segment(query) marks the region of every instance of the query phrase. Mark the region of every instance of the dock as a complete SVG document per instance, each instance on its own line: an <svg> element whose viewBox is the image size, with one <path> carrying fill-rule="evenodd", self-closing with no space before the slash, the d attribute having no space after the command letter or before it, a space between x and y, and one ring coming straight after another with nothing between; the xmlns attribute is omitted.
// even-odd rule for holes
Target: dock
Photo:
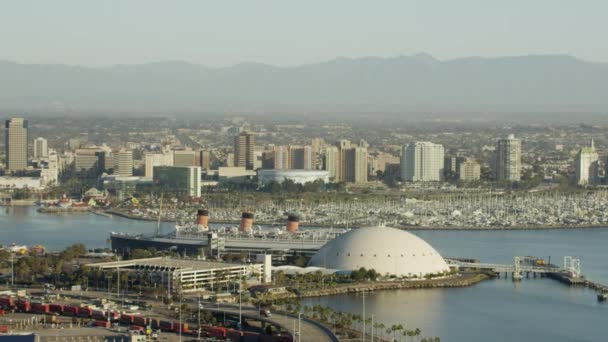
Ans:
<svg viewBox="0 0 608 342"><path fill-rule="evenodd" d="M579 258L568 256L564 257L563 267L544 262L542 258L527 256L523 257L515 255L513 264L500 264L484 263L463 259L449 258L445 259L449 265L462 269L471 269L489 271L493 272L499 277L503 272L507 278L510 274L514 281L521 281L525 276L526 278L546 277L553 279L570 286L580 286L595 290L597 292L599 301L604 301L608 295L608 285L588 279L581 272L580 268L581 262Z"/></svg>

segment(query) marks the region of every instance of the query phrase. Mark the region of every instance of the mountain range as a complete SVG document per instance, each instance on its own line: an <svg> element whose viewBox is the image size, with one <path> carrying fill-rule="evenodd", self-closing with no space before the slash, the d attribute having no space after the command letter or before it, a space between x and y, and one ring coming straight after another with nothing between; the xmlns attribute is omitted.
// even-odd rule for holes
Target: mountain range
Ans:
<svg viewBox="0 0 608 342"><path fill-rule="evenodd" d="M244 63L228 67L214 68L183 62L173 61L134 65L119 65L104 67L87 67L50 64L23 64L0 60L0 109L16 109L26 111L120 111L172 113L205 111L236 112L240 113L255 112L313 113L336 112L418 112L422 111L463 112L555 111L566 112L587 111L606 112L608 108L608 64L588 62L566 55L535 55L491 58L469 57L441 61L428 54L421 54L388 58L370 57L362 58L338 58L327 62L287 67L280 67L256 63Z"/></svg>

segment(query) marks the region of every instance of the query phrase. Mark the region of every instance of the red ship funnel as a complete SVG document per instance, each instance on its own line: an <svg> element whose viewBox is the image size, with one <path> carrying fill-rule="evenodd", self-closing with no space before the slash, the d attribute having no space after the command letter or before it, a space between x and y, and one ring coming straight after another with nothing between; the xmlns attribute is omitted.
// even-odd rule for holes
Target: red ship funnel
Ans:
<svg viewBox="0 0 608 342"><path fill-rule="evenodd" d="M240 231L243 232L248 232L252 230L253 224L254 214L249 212L243 212L242 215L240 227Z"/></svg>
<svg viewBox="0 0 608 342"><path fill-rule="evenodd" d="M288 214L287 224L286 228L288 233L295 233L298 231L299 227L299 218L298 216L294 214L290 214L289 216Z"/></svg>
<svg viewBox="0 0 608 342"><path fill-rule="evenodd" d="M208 227L209 213L209 211L204 209L199 209L197 212L197 218L196 223L199 225L206 227Z"/></svg>

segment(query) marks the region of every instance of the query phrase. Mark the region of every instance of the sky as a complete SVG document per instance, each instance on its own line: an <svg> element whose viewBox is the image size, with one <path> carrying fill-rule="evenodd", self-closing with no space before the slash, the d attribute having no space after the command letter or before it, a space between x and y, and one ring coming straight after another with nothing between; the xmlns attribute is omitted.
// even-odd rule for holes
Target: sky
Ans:
<svg viewBox="0 0 608 342"><path fill-rule="evenodd" d="M340 57L359 57L372 56L389 57L426 52L442 60L468 56L506 56L536 54L568 54L589 61L608 62L608 44L606 44L608 1L528 0L396 0L299 0L220 0L216 1L196 0L38 0L0 0L0 59L24 63L52 63L91 66L102 66L118 64L135 64L174 60L219 67L245 62L255 62L284 66L321 62Z"/></svg>

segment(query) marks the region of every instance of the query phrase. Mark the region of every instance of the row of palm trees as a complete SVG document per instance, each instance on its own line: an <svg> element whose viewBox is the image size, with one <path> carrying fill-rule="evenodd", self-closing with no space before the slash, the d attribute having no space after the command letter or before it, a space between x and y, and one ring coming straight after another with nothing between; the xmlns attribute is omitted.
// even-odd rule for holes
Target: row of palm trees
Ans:
<svg viewBox="0 0 608 342"><path fill-rule="evenodd" d="M388 326L380 322L372 322L371 316L364 321L361 315L334 310L333 308L323 306L318 304L313 306L304 306L303 311L304 316L312 319L317 320L329 325L337 332L341 332L348 335L355 335L362 330L363 325L374 327L374 337L378 338L382 341L398 341L441 342L439 337L430 338L421 336L422 331L418 328L412 329L406 329L403 324L395 324Z"/></svg>

